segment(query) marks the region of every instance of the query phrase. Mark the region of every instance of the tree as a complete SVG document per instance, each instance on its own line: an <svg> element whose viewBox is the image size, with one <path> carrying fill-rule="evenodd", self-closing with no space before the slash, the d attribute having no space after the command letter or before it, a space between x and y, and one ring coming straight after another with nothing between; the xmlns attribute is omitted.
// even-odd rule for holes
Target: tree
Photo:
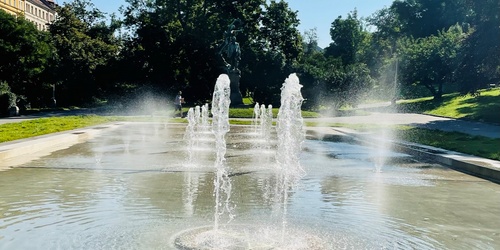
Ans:
<svg viewBox="0 0 500 250"><path fill-rule="evenodd" d="M111 59L117 55L118 49L118 41L114 38L114 33L118 26L113 23L109 26L105 24L104 14L98 10L87 0L76 0L71 3L58 8L56 20L50 25L49 29L57 55L53 60L52 77L53 82L58 85L58 102L64 105L81 105L92 100L92 98L100 97L104 94L103 89L104 83L100 81L99 77L107 71L107 67Z"/></svg>
<svg viewBox="0 0 500 250"><path fill-rule="evenodd" d="M485 0L475 1L469 0L468 5L473 11L472 32L465 40L461 49L461 61L458 67L458 77L462 93L476 93L478 89L486 87L489 84L496 84L500 83L500 18L498 14L500 11L500 2L492 0Z"/></svg>
<svg viewBox="0 0 500 250"><path fill-rule="evenodd" d="M52 48L49 43L49 38L46 33L37 30L33 24L22 17L15 17L1 10L0 11L0 42L0 82L7 82L11 91L21 97L28 98L29 101L36 103L44 99L43 95L47 82L42 77L43 72L49 68L48 61L52 54Z"/></svg>
<svg viewBox="0 0 500 250"><path fill-rule="evenodd" d="M303 35L303 40L304 38L303 44L305 57L319 51L322 50L318 45L318 40L317 29L315 26L315 28L308 30L305 31Z"/></svg>
<svg viewBox="0 0 500 250"><path fill-rule="evenodd" d="M122 53L125 64L132 62L136 71L140 71L141 78L129 77L123 80L134 79L138 84L153 85L172 93L181 89L190 99L205 100L210 99L216 77L225 71L222 63L217 60L220 46L223 42L224 32L235 19L241 20L241 24L236 28L243 30L235 35L242 52L242 56L239 66L241 73L240 88L241 92L258 92L257 99L272 101L279 91L279 86L285 78L284 75L301 53L300 35L297 30L298 20L295 12L291 11L285 1L267 3L263 0L234 1L210 0L155 0L150 1L128 0L129 6L124 9L124 23L132 35L125 42L126 46Z"/></svg>
<svg viewBox="0 0 500 250"><path fill-rule="evenodd" d="M260 30L251 41L249 48L246 52L253 57L244 62L246 66L245 67L246 78L241 80L246 88L254 93L254 100L263 103L278 105L280 100L280 89L284 80L293 70L294 65L299 61L303 50L302 38L297 28L299 24L297 16L297 12L290 9L285 1L282 0L278 2L272 1L266 4L262 14L256 25L260 26Z"/></svg>
<svg viewBox="0 0 500 250"><path fill-rule="evenodd" d="M332 22L330 32L332 43L326 48L325 55L335 57L340 57L344 65L352 64L360 61L360 57L362 54L368 43L369 36L367 31L365 31L360 20L358 19L356 9L353 12L349 13L346 19L342 19L342 16L340 16Z"/></svg>
<svg viewBox="0 0 500 250"><path fill-rule="evenodd" d="M330 31L332 42L326 49L323 56L317 53L308 54L302 64L298 69L305 81L305 95L309 102L308 104L314 107L323 106L328 106L335 109L345 105L357 105L360 98L369 88L372 84L369 70L365 63L361 63L365 60L370 39L370 35L363 27L361 20L358 19L356 9L344 19L340 16L333 21Z"/></svg>
<svg viewBox="0 0 500 250"><path fill-rule="evenodd" d="M244 32L238 33L237 39L243 51L248 50L251 35L258 32L258 26L257 21L260 16L260 0L233 2L214 0L196 0L192 1L180 0L162 0L148 1L128 0L129 5L123 12L125 17L124 23L133 35L127 39L125 49L123 53L125 63L132 62L141 77L131 77L123 80L133 79L140 85L152 85L171 93L181 90L191 99L206 100L210 98L214 83L218 75L224 71L217 59L218 48L224 38L223 33L234 19L239 18L242 22ZM248 54L244 52L242 62L243 66Z"/></svg>
<svg viewBox="0 0 500 250"><path fill-rule="evenodd" d="M460 26L457 25L452 27L445 32L439 32L438 35L433 35L425 38L413 39L410 38L402 40L399 46L401 52L400 75L401 82L407 85L420 85L429 90L436 101L441 99L443 92L443 85L454 82L455 78L454 72L457 68L459 62L458 57L460 50L461 44L466 35L462 30Z"/></svg>
<svg viewBox="0 0 500 250"><path fill-rule="evenodd" d="M393 13L391 15L396 17L397 21L392 23L398 25L397 29L406 36L411 36L415 38L421 38L433 35L437 35L438 32L449 28L451 25L469 23L472 12L470 8L465 4L467 0L398 0L393 2L390 8Z"/></svg>

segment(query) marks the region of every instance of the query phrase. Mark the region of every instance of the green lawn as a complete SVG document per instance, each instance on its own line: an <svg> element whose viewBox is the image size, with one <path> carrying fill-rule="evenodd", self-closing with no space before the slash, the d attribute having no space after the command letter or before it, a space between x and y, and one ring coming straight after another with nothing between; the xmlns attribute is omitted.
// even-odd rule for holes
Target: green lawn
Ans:
<svg viewBox="0 0 500 250"><path fill-rule="evenodd" d="M396 138L400 140L407 141L449 150L482 157L495 160L500 160L500 139L494 139L481 136L474 136L457 132L448 132L405 126L397 126L395 133Z"/></svg>
<svg viewBox="0 0 500 250"><path fill-rule="evenodd" d="M42 118L15 123L11 123L0 125L0 143L3 142L33 137L53 133L91 126L111 122L121 120L116 117L111 117L91 115L86 115L84 116L72 116L60 117Z"/></svg>
<svg viewBox="0 0 500 250"><path fill-rule="evenodd" d="M465 96L457 94L458 93L444 95L442 100L438 102L433 100L432 97L401 101L398 105L398 109L404 112L411 112L427 114L453 118L492 123L496 124L500 124L500 89L498 88L488 90L484 90L480 91L478 96L467 95Z"/></svg>

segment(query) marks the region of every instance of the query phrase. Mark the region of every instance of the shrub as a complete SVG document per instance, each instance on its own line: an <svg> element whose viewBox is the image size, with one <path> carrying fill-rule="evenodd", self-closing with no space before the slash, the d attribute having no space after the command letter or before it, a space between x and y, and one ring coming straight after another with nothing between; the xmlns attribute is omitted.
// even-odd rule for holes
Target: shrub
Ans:
<svg viewBox="0 0 500 250"><path fill-rule="evenodd" d="M15 94L11 92L9 85L5 82L0 82L0 115L4 115L4 116L9 114L9 108L15 106L16 104L16 98L17 98Z"/></svg>

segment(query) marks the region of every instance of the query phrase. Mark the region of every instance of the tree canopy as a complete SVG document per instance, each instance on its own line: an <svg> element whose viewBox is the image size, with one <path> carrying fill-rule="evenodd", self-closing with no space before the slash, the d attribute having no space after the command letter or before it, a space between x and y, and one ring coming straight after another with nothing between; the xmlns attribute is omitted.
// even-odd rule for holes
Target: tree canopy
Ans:
<svg viewBox="0 0 500 250"><path fill-rule="evenodd" d="M50 105L54 85L59 105L84 105L116 101L125 102L148 92L166 98L181 89L191 104L202 104L210 100L216 77L225 71L218 53L229 25L235 20L240 20L235 35L242 52L239 68L241 72L240 91L257 102L279 105L281 84L288 74L295 72L299 73L308 108L339 107L345 105L356 105L369 94L377 94L379 98L391 99L430 93L438 100L447 91L473 93L489 84L500 83L500 2L493 0L396 0L389 6L366 18L359 18L356 10L325 21L331 23L331 43L325 48L318 47L316 30L312 29L301 34L298 29L300 22L298 12L291 9L286 1L249 0L245 1L199 0L128 0L121 8L121 18L101 12L88 0L75 0L57 7L58 16L49 26L48 32L39 31L22 17L14 17L0 10L0 75L1 93L19 105L23 102L39 107Z"/></svg>

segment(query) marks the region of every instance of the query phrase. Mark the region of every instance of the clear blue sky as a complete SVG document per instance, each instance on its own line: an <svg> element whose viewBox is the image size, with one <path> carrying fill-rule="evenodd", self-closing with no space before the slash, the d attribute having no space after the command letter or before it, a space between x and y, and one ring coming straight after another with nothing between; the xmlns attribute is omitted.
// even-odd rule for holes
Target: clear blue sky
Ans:
<svg viewBox="0 0 500 250"><path fill-rule="evenodd" d="M299 28L302 33L306 30L317 28L317 32L319 37L319 47L326 47L331 41L329 33L331 23L340 15L345 18L348 13L356 8L358 12L358 17L366 17L378 10L390 5L394 0L287 0L291 9L298 11L298 15L301 22ZM118 10L120 6L125 4L125 0L91 0L98 9L109 14L114 12L119 15ZM71 2L71 0L57 0L58 4L62 4L65 2Z"/></svg>

